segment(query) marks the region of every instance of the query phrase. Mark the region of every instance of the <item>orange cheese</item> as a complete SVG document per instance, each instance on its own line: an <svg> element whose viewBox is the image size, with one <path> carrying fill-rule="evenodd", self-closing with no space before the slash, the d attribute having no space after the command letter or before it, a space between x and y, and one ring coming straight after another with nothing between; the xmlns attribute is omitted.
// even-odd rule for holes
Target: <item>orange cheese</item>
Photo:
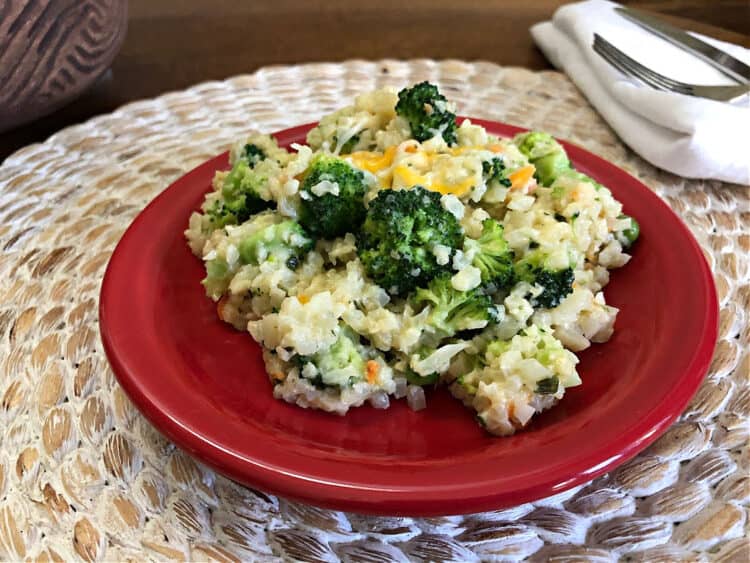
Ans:
<svg viewBox="0 0 750 563"><path fill-rule="evenodd" d="M352 153L350 157L356 167L374 174L391 166L396 152L396 146L391 146L383 153L365 151L360 151Z"/></svg>

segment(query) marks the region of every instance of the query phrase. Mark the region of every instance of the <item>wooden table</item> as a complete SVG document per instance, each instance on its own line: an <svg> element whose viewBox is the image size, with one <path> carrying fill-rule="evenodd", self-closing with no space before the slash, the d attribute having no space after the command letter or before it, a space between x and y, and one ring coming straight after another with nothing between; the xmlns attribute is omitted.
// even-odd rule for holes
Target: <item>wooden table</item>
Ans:
<svg viewBox="0 0 750 563"><path fill-rule="evenodd" d="M535 46L527 30L532 24L549 18L563 0L528 0L517 2L492 0L390 0L356 3L345 0L279 0L254 2L182 0L130 0L129 34L110 71L82 97L54 114L0 136L0 161L24 145L40 141L62 128L112 110L125 103L205 81L250 72L264 65L355 58L439 58L479 59L534 69L552 68ZM656 11L683 26L728 41L747 45L750 22L750 3L745 0L637 0L623 3Z"/></svg>

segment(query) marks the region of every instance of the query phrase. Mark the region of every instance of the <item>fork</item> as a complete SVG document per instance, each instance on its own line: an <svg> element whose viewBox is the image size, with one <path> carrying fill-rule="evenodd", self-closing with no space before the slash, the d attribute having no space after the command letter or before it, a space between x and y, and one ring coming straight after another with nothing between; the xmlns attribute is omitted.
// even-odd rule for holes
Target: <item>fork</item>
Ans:
<svg viewBox="0 0 750 563"><path fill-rule="evenodd" d="M690 96L701 97L719 101L729 102L747 95L750 91L750 84L732 85L701 85L684 83L670 78L650 69L633 59L599 35L594 33L593 50L611 65L619 70L624 74L638 79L644 83L658 90L674 92Z"/></svg>

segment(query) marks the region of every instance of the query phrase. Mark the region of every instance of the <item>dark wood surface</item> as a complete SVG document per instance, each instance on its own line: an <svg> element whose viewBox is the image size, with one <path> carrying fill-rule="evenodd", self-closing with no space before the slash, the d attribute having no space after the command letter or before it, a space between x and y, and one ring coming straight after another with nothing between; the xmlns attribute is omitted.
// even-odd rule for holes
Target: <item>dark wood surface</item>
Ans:
<svg viewBox="0 0 750 563"><path fill-rule="evenodd" d="M80 98L53 114L0 135L0 161L22 146L43 140L61 128L113 110L126 102L188 87L198 82L251 72L264 65L343 60L350 58L440 58L479 59L537 69L552 68L532 42L528 29L532 24L550 18L556 8L565 3L560 0L390 0L362 2L347 0L274 0L270 1L202 0L130 0L128 32L123 48L108 73ZM655 12L685 28L749 46L750 4L747 0L637 0L623 3Z"/></svg>

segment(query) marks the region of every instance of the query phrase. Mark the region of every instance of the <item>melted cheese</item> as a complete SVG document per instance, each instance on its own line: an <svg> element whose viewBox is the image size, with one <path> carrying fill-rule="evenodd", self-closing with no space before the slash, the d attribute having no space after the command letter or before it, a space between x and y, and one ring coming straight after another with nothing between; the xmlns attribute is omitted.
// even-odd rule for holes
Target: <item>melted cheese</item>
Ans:
<svg viewBox="0 0 750 563"><path fill-rule="evenodd" d="M393 169L394 181L398 179L400 184L411 187L412 186L420 185L424 187L430 187L430 182L427 176L421 175L417 173L406 165L398 165Z"/></svg>
<svg viewBox="0 0 750 563"><path fill-rule="evenodd" d="M398 147L392 145L383 153L364 151L353 152L349 157L356 167L378 176L379 180L383 188L389 188L395 185L403 187L411 187L419 185L442 194L450 194L461 197L467 194L474 186L476 182L474 177L470 177L458 182L447 181L444 177L434 178L431 169L435 159L445 155L458 156L469 151L492 150L497 148L497 144L491 147L477 146L451 148L447 153L437 153L419 149L419 145L412 141L411 144L404 143ZM409 166L405 162L415 165L419 168L426 168L423 174ZM396 158L400 148L404 158Z"/></svg>
<svg viewBox="0 0 750 563"><path fill-rule="evenodd" d="M469 151L480 150L488 150L484 147L479 145L475 145L471 146L457 147L449 149L450 155L457 156Z"/></svg>
<svg viewBox="0 0 750 563"><path fill-rule="evenodd" d="M439 192L442 194L450 194L458 196L465 195L475 184L474 179L470 177L460 183L454 184L446 184L434 183L429 186L430 190Z"/></svg>
<svg viewBox="0 0 750 563"><path fill-rule="evenodd" d="M354 165L359 168L374 174L391 166L396 152L397 147L393 146L386 149L384 153L371 152L367 151L360 151L352 153L350 156Z"/></svg>

